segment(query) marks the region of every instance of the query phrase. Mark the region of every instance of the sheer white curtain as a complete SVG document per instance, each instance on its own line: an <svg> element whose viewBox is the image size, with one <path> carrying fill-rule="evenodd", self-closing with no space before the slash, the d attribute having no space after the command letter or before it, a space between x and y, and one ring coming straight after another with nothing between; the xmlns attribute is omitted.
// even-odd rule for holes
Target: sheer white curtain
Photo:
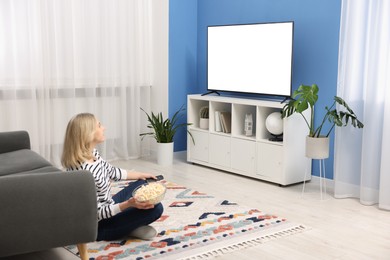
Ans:
<svg viewBox="0 0 390 260"><path fill-rule="evenodd" d="M7 131L23 129L29 132L33 149L58 166L61 153L64 134L67 123L72 116L81 112L89 112L95 114L106 128L106 143L99 148L107 159L137 157L140 153L140 107L148 109L150 101L148 100L152 76L151 22L152 16L151 0L0 0L0 131Z"/></svg>
<svg viewBox="0 0 390 260"><path fill-rule="evenodd" d="M361 203L368 205L378 204L379 208L390 210L390 0L343 0L342 5L340 41L338 90L337 94L346 98L347 102L354 108L366 126L361 130L350 128L340 128L336 129L335 150L335 196L340 198L345 197L355 197L360 198Z"/></svg>

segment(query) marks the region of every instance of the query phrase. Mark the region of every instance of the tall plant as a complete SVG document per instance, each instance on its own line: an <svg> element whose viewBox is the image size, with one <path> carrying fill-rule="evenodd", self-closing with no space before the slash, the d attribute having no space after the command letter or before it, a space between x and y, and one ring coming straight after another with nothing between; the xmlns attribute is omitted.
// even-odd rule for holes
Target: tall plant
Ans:
<svg viewBox="0 0 390 260"><path fill-rule="evenodd" d="M146 126L154 131L151 132L141 133L142 139L146 136L152 136L159 143L169 143L173 142L173 139L176 133L179 128L184 127L192 124L188 123L178 123L179 116L180 112L185 111L184 104L179 110L175 112L171 119L167 118L165 120L161 112L155 115L152 111L149 115L144 109L140 108L146 115L149 123L150 124ZM194 139L190 131L187 131L194 143Z"/></svg>
<svg viewBox="0 0 390 260"><path fill-rule="evenodd" d="M309 129L309 136L318 138L318 137L322 136L322 131L325 123L327 122L331 123L329 129L324 136L328 137L331 132L334 128L336 126L342 127L350 124L354 127L363 128L364 124L359 120L353 111L343 99L337 96L334 96L332 105L330 107L326 106L325 108L326 112L319 126L314 126L314 107L318 99L318 94L319 90L318 85L314 84L310 86L306 85L300 85L293 93L292 99L283 107L282 114L282 118L288 117L295 113L297 113L301 115L305 121ZM308 109L310 109L310 118L306 118L303 112ZM338 110L336 106L337 104L345 110Z"/></svg>

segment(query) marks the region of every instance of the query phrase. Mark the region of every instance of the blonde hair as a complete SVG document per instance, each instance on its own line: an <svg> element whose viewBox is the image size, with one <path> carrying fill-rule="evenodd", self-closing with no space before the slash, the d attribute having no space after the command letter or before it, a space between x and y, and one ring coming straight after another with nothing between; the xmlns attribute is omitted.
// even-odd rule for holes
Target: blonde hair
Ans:
<svg viewBox="0 0 390 260"><path fill-rule="evenodd" d="M66 168L74 168L80 166L84 162L93 158L91 151L91 144L93 140L96 129L97 121L96 117L92 114L88 113L80 113L72 118L69 122L67 126L64 141L63 152L61 160L62 165Z"/></svg>

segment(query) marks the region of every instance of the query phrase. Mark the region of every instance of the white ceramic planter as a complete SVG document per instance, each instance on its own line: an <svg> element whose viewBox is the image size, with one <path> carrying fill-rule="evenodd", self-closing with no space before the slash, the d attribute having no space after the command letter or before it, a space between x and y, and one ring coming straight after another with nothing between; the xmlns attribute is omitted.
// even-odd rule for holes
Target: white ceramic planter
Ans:
<svg viewBox="0 0 390 260"><path fill-rule="evenodd" d="M170 143L157 143L157 163L162 166L167 166L172 165L173 161L173 157L174 143L172 142Z"/></svg>
<svg viewBox="0 0 390 260"><path fill-rule="evenodd" d="M202 129L206 129L206 131L209 127L209 119L207 118L200 118L199 125L199 127Z"/></svg>
<svg viewBox="0 0 390 260"><path fill-rule="evenodd" d="M306 157L314 159L325 159L329 157L329 138L327 137L323 137L315 138L307 136L306 139Z"/></svg>

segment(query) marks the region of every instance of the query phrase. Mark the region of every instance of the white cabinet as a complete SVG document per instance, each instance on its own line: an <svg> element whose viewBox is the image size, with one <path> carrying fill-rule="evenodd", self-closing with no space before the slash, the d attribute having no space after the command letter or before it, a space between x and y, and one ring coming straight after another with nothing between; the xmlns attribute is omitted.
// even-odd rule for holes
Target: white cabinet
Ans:
<svg viewBox="0 0 390 260"><path fill-rule="evenodd" d="M191 162L275 183L282 185L287 185L304 181L305 171L311 172L311 160L306 160L304 148L305 138L308 133L304 120L297 114L283 120L283 141L277 142L268 140L273 136L266 130L265 121L268 115L282 110L283 104L277 101L269 101L229 97L213 96L188 95L188 123L192 123L187 127L194 137L195 145L188 137L187 150L187 160ZM199 110L205 106L209 106L209 129L199 129ZM244 129L245 118L248 113L252 116L253 128L251 136L246 136ZM225 127L222 127L220 117L222 113L224 117ZM310 180L311 176L307 173L306 180Z"/></svg>

